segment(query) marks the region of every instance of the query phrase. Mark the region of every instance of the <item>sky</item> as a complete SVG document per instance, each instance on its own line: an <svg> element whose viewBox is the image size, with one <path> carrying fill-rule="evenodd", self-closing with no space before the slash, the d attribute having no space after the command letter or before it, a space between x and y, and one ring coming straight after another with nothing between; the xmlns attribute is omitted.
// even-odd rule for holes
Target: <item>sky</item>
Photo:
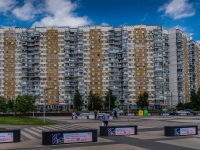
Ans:
<svg viewBox="0 0 200 150"><path fill-rule="evenodd" d="M175 28L179 28L196 41L200 44L200 0L0 0L0 27L6 27L10 26L15 27L24 27L29 28L37 26L68 26L72 27L96 25L108 25L116 27L118 26L139 24L156 25L162 26L167 29Z"/></svg>

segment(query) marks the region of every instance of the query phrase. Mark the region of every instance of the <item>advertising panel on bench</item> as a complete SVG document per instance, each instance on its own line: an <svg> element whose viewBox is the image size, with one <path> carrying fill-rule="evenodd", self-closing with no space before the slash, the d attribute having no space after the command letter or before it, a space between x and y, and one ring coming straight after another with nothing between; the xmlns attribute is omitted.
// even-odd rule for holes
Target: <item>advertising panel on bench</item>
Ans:
<svg viewBox="0 0 200 150"><path fill-rule="evenodd" d="M89 119L95 119L95 116L93 115L89 115Z"/></svg>
<svg viewBox="0 0 200 150"><path fill-rule="evenodd" d="M77 116L77 119L87 119L87 116Z"/></svg>
<svg viewBox="0 0 200 150"><path fill-rule="evenodd" d="M56 144L54 145L59 144L71 143L86 142L92 142L92 132L84 132L82 133L60 133L52 134L52 144Z"/></svg>
<svg viewBox="0 0 200 150"><path fill-rule="evenodd" d="M189 115L186 113L178 113L178 115L185 116Z"/></svg>
<svg viewBox="0 0 200 150"><path fill-rule="evenodd" d="M0 133L0 143L9 142L13 142L13 133L11 132L3 132L5 133Z"/></svg>
<svg viewBox="0 0 200 150"><path fill-rule="evenodd" d="M163 116L169 116L169 113L162 113Z"/></svg>
<svg viewBox="0 0 200 150"><path fill-rule="evenodd" d="M131 128L108 128L107 131L108 129L108 134L109 136L114 135L126 135L135 134L135 128L133 127Z"/></svg>
<svg viewBox="0 0 200 150"><path fill-rule="evenodd" d="M103 118L103 114L102 116L98 116L98 120L102 120Z"/></svg>
<svg viewBox="0 0 200 150"><path fill-rule="evenodd" d="M175 128L174 130L174 134L175 136L184 135L195 135L196 133L196 128L195 127L192 127L188 128Z"/></svg>

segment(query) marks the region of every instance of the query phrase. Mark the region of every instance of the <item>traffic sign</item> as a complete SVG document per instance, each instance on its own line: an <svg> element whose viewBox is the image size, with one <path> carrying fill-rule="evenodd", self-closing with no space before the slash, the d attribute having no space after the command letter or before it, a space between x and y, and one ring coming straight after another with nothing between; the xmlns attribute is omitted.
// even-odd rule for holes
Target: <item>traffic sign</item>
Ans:
<svg viewBox="0 0 200 150"><path fill-rule="evenodd" d="M115 100L114 104L115 102L115 106L119 106L120 105L120 101L119 100Z"/></svg>

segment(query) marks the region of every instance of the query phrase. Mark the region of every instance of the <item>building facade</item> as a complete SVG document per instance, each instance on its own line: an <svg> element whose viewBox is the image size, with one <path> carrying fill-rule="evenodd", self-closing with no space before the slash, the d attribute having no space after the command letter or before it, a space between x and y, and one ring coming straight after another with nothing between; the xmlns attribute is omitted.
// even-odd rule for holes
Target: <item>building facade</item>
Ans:
<svg viewBox="0 0 200 150"><path fill-rule="evenodd" d="M114 27L110 26L90 26L74 28L66 27L38 27L30 29L24 28L1 28L0 31L0 94L11 100L20 94L30 94L36 97L36 105L43 105L44 101L44 90L46 89L46 100L48 107L54 108L61 104L65 108L73 108L73 98L76 90L79 90L82 96L85 108L88 103L89 92L91 91L105 97L110 88L122 105L129 103L135 108L138 95L146 91L149 95L149 103L152 108L161 107L173 107L179 102L190 102L190 90L197 90L200 86L199 68L200 46L194 41L189 38L185 33L178 29L165 30L162 26L150 25L135 25L131 26Z"/></svg>

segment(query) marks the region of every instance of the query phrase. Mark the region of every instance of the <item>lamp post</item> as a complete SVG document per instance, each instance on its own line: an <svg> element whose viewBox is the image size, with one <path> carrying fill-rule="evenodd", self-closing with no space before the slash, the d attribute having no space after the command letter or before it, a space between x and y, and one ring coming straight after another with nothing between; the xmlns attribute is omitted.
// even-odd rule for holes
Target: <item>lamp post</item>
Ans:
<svg viewBox="0 0 200 150"><path fill-rule="evenodd" d="M172 94L174 90L174 88L171 92L171 108L172 110L173 106Z"/></svg>
<svg viewBox="0 0 200 150"><path fill-rule="evenodd" d="M92 112L93 110L93 99L92 101Z"/></svg>
<svg viewBox="0 0 200 150"><path fill-rule="evenodd" d="M58 84L58 113L60 108L59 106L60 96L60 91L61 89Z"/></svg>
<svg viewBox="0 0 200 150"><path fill-rule="evenodd" d="M110 87L109 89L109 113L110 111Z"/></svg>
<svg viewBox="0 0 200 150"><path fill-rule="evenodd" d="M89 82L87 85L87 90L86 91L87 97L86 102L87 100L87 106L86 106L88 110L88 108L89 96L88 88L89 90L88 86L89 88Z"/></svg>
<svg viewBox="0 0 200 150"><path fill-rule="evenodd" d="M45 120L46 106L46 91L51 90L49 89L54 89L52 88L44 88L44 95L43 108L43 122L45 125Z"/></svg>
<svg viewBox="0 0 200 150"><path fill-rule="evenodd" d="M129 120L129 100L127 104L128 114L128 122Z"/></svg>
<svg viewBox="0 0 200 150"><path fill-rule="evenodd" d="M71 87L70 88L70 94L71 92L69 103L69 110L71 107L70 108L71 104L70 102L72 102L72 88L73 84L71 83L70 82Z"/></svg>
<svg viewBox="0 0 200 150"><path fill-rule="evenodd" d="M74 100L73 102L76 90L74 87L73 94L73 100L72 98L73 104L73 110L74 108ZM75 84L70 83L72 84L70 84L71 86L71 87ZM71 95L72 97L72 93L71 91ZM71 90L72 90L72 89L71 88Z"/></svg>
<svg viewBox="0 0 200 150"><path fill-rule="evenodd" d="M128 104L128 122L129 120L129 91L128 94L128 102L127 100ZM129 78L127 84L129 85ZM129 88L128 87L128 89L129 89Z"/></svg>

